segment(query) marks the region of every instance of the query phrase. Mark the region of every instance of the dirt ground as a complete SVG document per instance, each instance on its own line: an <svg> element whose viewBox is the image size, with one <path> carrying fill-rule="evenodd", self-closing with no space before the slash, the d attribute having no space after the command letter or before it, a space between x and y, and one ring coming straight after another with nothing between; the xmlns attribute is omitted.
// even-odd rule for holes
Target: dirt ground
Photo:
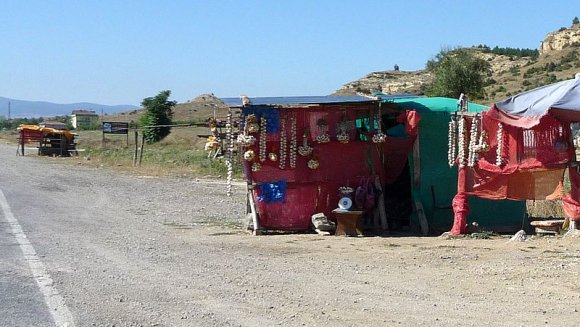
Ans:
<svg viewBox="0 0 580 327"><path fill-rule="evenodd" d="M0 145L4 166L0 175L0 186L19 221L73 315L77 326L441 326L574 326L580 321L580 237L533 237L524 242L510 242L508 236L488 239L431 237L394 235L383 237L346 237L299 234L252 236L241 227L245 216L244 186L241 182L235 185L233 197L226 197L223 181L124 175L109 170L66 164L59 158L15 157L13 147Z"/></svg>

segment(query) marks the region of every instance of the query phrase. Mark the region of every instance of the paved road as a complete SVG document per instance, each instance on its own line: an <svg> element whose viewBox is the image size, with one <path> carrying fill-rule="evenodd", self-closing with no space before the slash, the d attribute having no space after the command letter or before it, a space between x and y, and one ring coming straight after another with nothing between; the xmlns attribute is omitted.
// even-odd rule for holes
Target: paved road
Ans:
<svg viewBox="0 0 580 327"><path fill-rule="evenodd" d="M407 237L365 238L324 237L313 235L273 235L251 238L239 227L245 211L244 190L239 185L231 198L225 197L225 187L214 182L122 175L103 169L85 167L84 159L16 157L14 146L0 145L0 326L271 326L575 326L580 320L580 287L576 281L580 272L580 238L538 238L522 243L511 243L502 237L486 240Z"/></svg>
<svg viewBox="0 0 580 327"><path fill-rule="evenodd" d="M237 200L224 197L225 188L207 183L175 179L169 180L135 176L125 176L101 169L82 167L83 159L78 159L78 164L69 164L77 159L41 158L34 156L16 157L14 146L0 145L2 163L0 178L0 326L149 326L176 325L166 322L176 319L188 326L189 305L184 305L192 294L181 294L178 301L172 294L189 285L175 285L167 278L174 272L186 268L178 264L169 266L165 261L166 257L176 258L174 248L184 243L175 237L195 225L213 226L219 224L238 226L243 215L243 202L237 202L242 194L241 186L236 188ZM214 196L217 204L222 204L221 208L212 206L207 196ZM189 196L203 197L204 202L191 203ZM219 213L220 209L225 209L227 214Z"/></svg>

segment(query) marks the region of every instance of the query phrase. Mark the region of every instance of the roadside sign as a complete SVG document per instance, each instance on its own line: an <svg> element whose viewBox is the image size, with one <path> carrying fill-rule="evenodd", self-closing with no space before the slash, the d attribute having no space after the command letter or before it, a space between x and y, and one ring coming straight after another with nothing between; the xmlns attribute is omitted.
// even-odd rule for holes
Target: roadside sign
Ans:
<svg viewBox="0 0 580 327"><path fill-rule="evenodd" d="M112 134L128 134L129 127L129 123L125 122L103 122L102 125L102 129L103 133Z"/></svg>

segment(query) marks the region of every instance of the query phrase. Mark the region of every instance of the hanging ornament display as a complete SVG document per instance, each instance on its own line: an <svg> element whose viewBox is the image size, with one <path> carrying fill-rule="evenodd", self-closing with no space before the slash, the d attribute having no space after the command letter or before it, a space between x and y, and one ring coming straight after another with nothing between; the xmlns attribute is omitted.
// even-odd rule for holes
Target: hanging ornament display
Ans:
<svg viewBox="0 0 580 327"><path fill-rule="evenodd" d="M246 151L245 151L243 155L244 159L245 160L250 162L254 160L255 156L255 154L254 150L250 149Z"/></svg>
<svg viewBox="0 0 580 327"><path fill-rule="evenodd" d="M227 149L226 168L227 168L226 191L227 196L232 196L233 167L234 147L234 134L232 130L232 112L230 107L228 107L228 111L226 125L226 135L228 143Z"/></svg>
<svg viewBox="0 0 580 327"><path fill-rule="evenodd" d="M377 133L373 135L372 140L375 143L382 143L386 141L387 137L387 135L382 132L382 118L381 109L381 105L379 102L379 106L377 120Z"/></svg>
<svg viewBox="0 0 580 327"><path fill-rule="evenodd" d="M260 128L259 127L258 121L256 115L252 114L248 114L246 117L245 122L245 131L247 131L249 133L254 133L258 132Z"/></svg>
<svg viewBox="0 0 580 327"><path fill-rule="evenodd" d="M276 162L278 159L278 155L273 151L268 153L268 159L273 162Z"/></svg>
<svg viewBox="0 0 580 327"><path fill-rule="evenodd" d="M286 166L287 144L286 121L286 116L285 114L281 114L280 119L280 140L279 161L279 168L284 170Z"/></svg>
<svg viewBox="0 0 580 327"><path fill-rule="evenodd" d="M503 156L502 158L503 150L503 124L500 122L498 122L497 138L496 159L496 166L501 166L503 163Z"/></svg>
<svg viewBox="0 0 580 327"><path fill-rule="evenodd" d="M456 154L457 144L457 123L456 118L452 116L450 122L449 121L448 142L448 161L449 167L452 167L456 162L456 158L457 152Z"/></svg>
<svg viewBox="0 0 580 327"><path fill-rule="evenodd" d="M320 168L319 167L319 161L313 158L307 162L308 169L309 168L313 170Z"/></svg>
<svg viewBox="0 0 580 327"><path fill-rule="evenodd" d="M323 118L319 118L317 121L317 125L319 130L319 134L317 135L316 140L319 144L327 143L330 142L330 136L328 133L328 122Z"/></svg>
<svg viewBox="0 0 580 327"><path fill-rule="evenodd" d="M337 134L337 139L340 143L345 144L349 143L350 139L349 135L346 133L340 132L342 133Z"/></svg>
<svg viewBox="0 0 580 327"><path fill-rule="evenodd" d="M382 143L386 142L387 137L385 133L380 132L378 133L373 135L372 140L375 143Z"/></svg>
<svg viewBox="0 0 580 327"><path fill-rule="evenodd" d="M297 154L297 136L296 115L295 113L290 116L290 133L291 133L290 137L290 141L289 164L292 169L296 168Z"/></svg>
<svg viewBox="0 0 580 327"><path fill-rule="evenodd" d="M256 172L260 171L262 167L260 163L256 162L254 162L251 166L251 168L252 172Z"/></svg>
<svg viewBox="0 0 580 327"><path fill-rule="evenodd" d="M266 159L267 137L267 119L263 116L260 121L260 125L259 146L259 158L260 162L264 162Z"/></svg>
<svg viewBox="0 0 580 327"><path fill-rule="evenodd" d="M350 137L348 133L348 122L345 114L341 119L337 124L337 136L336 134L337 141L344 144L349 143L350 139Z"/></svg>
<svg viewBox="0 0 580 327"><path fill-rule="evenodd" d="M312 153L313 149L312 147L308 145L308 141L309 133L307 127L304 131L303 136L303 141L302 145L298 147L298 154L305 157L310 155Z"/></svg>
<svg viewBox="0 0 580 327"><path fill-rule="evenodd" d="M473 167L477 159L477 149L476 147L478 142L479 136L479 116L477 115L472 119L469 137L468 157L467 164L469 167Z"/></svg>
<svg viewBox="0 0 580 327"><path fill-rule="evenodd" d="M461 169L465 166L466 160L465 155L466 145L465 140L466 142L466 136L465 119L464 117L460 117L458 123L458 164Z"/></svg>
<svg viewBox="0 0 580 327"><path fill-rule="evenodd" d="M352 192L353 194L354 190L352 187L344 186L342 186L338 188L339 193L341 197L352 197Z"/></svg>
<svg viewBox="0 0 580 327"><path fill-rule="evenodd" d="M242 146L247 147L251 146L256 143L256 139L254 136L250 135L246 135L242 133L240 133L237 138L237 143L241 145Z"/></svg>
<svg viewBox="0 0 580 327"><path fill-rule="evenodd" d="M482 129L480 135L478 143L476 146L476 152L479 153L484 153L488 151L489 151L490 147L488 142L487 135L486 131Z"/></svg>

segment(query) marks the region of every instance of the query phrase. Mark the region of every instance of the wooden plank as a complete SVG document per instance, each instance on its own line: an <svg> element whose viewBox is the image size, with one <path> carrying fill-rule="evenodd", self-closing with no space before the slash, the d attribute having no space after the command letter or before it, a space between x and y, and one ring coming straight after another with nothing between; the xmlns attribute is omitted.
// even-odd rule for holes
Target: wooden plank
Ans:
<svg viewBox="0 0 580 327"><path fill-rule="evenodd" d="M134 150L133 163L133 167L135 167L137 162L138 150L138 131L135 127L134 132L135 146Z"/></svg>
<svg viewBox="0 0 580 327"><path fill-rule="evenodd" d="M561 219L563 220L539 220L531 221L530 224L535 227L549 227L562 226L565 220Z"/></svg>
<svg viewBox="0 0 580 327"><path fill-rule="evenodd" d="M380 221L382 229L385 230L389 229L389 227L386 215L386 211L384 195L382 186L380 180L381 179L377 176L375 179L375 188L379 191L378 208L379 213L380 217Z"/></svg>
<svg viewBox="0 0 580 327"><path fill-rule="evenodd" d="M258 216L253 195L253 187L249 186L247 191L247 195L251 211L252 218L253 224L253 235L258 235L258 231L260 228L258 220Z"/></svg>
<svg viewBox="0 0 580 327"><path fill-rule="evenodd" d="M143 131L142 136L141 147L139 157L138 165L141 166L143 155L145 143L145 134Z"/></svg>
<svg viewBox="0 0 580 327"><path fill-rule="evenodd" d="M429 228L426 216L424 210L424 208L420 200L416 199L414 199L415 210L419 219L420 226L422 235L428 235L429 231Z"/></svg>
<svg viewBox="0 0 580 327"><path fill-rule="evenodd" d="M418 136L413 146L413 181L414 189L418 190L419 189L421 185L420 180L421 182L421 167L420 148L419 139Z"/></svg>

